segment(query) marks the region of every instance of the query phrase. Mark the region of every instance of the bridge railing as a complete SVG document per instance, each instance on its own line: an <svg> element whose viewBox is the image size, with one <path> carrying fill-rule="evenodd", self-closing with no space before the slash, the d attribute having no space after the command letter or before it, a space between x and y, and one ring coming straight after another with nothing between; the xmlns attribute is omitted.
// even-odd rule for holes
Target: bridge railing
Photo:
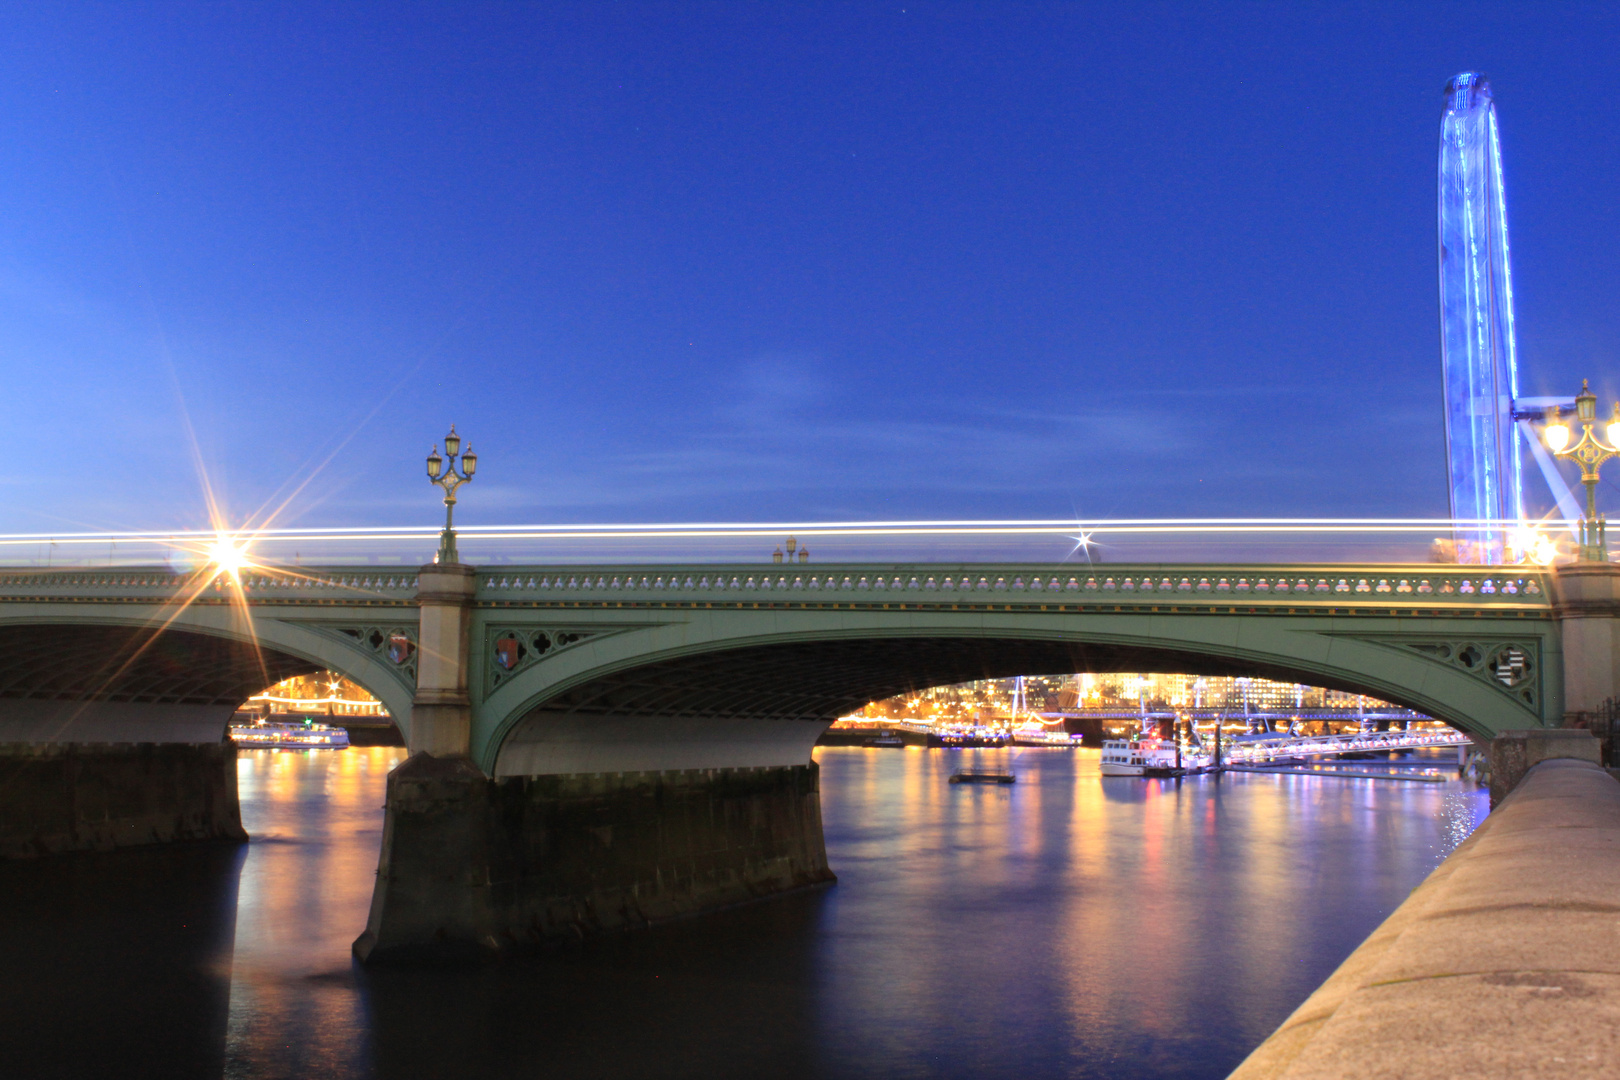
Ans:
<svg viewBox="0 0 1620 1080"><path fill-rule="evenodd" d="M417 589L417 571L388 571L375 568L319 569L287 568L244 573L238 583L227 576L193 572L178 573L164 569L128 570L9 571L0 574L0 598L9 601L99 599L170 601L192 598L203 601L226 600L236 595L238 587L249 601L379 601L408 602L414 600Z"/></svg>
<svg viewBox="0 0 1620 1080"><path fill-rule="evenodd" d="M870 603L1104 604L1121 606L1240 605L1513 608L1549 608L1549 578L1541 569L1428 566L1289 566L1131 565L935 564L726 565L583 567L515 567L480 571L477 596L482 600L649 601L807 602L831 600Z"/></svg>
<svg viewBox="0 0 1620 1080"><path fill-rule="evenodd" d="M1549 609L1549 575L1538 569L1515 567L1475 568L1419 565L1311 566L1116 565L931 563L927 564L715 565L490 568L477 572L477 597L483 602L787 603L1073 605L1117 607L1210 606ZM102 598L163 600L182 595L225 600L238 586L223 575L212 578L160 569L0 572L0 598L12 600ZM257 569L242 576L239 587L250 601L359 600L405 602L414 598L418 581L415 569L286 567Z"/></svg>

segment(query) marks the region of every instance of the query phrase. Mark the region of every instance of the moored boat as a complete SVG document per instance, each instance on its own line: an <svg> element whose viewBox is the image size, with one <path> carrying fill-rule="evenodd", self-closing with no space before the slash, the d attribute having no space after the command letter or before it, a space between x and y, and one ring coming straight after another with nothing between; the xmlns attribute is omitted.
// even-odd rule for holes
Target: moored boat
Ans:
<svg viewBox="0 0 1620 1080"><path fill-rule="evenodd" d="M1177 774L1181 770L1178 764L1175 746L1156 739L1144 740L1104 740L1099 769L1104 776L1168 776Z"/></svg>
<svg viewBox="0 0 1620 1080"><path fill-rule="evenodd" d="M1038 724L1027 724L1011 730L1011 740L1014 745L1077 748L1082 745L1082 735L1072 734L1059 727L1054 728Z"/></svg>
<svg viewBox="0 0 1620 1080"><path fill-rule="evenodd" d="M1002 747L1011 744L1011 737L1005 730L978 726L971 727L946 727L928 735L928 745L932 747L959 748L975 748Z"/></svg>
<svg viewBox="0 0 1620 1080"><path fill-rule="evenodd" d="M1107 740L1103 742L1100 763L1100 773L1105 776L1141 776L1145 774L1146 761L1140 745L1130 740Z"/></svg>
<svg viewBox="0 0 1620 1080"><path fill-rule="evenodd" d="M342 749L349 745L348 733L344 728L313 723L265 721L252 723L234 723L229 726L230 736L238 747L261 749Z"/></svg>

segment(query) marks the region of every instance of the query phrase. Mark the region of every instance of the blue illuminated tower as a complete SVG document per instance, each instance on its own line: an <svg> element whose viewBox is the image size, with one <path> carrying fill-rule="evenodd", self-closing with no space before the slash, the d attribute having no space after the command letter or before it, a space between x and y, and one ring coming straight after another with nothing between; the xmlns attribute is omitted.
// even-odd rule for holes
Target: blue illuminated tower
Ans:
<svg viewBox="0 0 1620 1080"><path fill-rule="evenodd" d="M1501 563L1511 526L1487 523L1522 518L1519 447L1512 420L1517 378L1509 252L1497 121L1488 80L1479 73L1460 73L1447 84L1439 168L1440 296L1451 512L1459 562Z"/></svg>

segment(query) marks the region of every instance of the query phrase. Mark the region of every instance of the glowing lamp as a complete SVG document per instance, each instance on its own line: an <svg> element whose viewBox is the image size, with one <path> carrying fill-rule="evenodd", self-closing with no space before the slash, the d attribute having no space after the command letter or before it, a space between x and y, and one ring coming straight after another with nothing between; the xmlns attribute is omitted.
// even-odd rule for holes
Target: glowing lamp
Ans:
<svg viewBox="0 0 1620 1080"><path fill-rule="evenodd" d="M1511 544L1514 550L1526 557L1530 557L1535 550L1538 534L1527 526L1521 524L1514 532Z"/></svg>
<svg viewBox="0 0 1620 1080"><path fill-rule="evenodd" d="M1610 446L1620 446L1620 401L1616 401L1614 413L1606 428L1606 436Z"/></svg>
<svg viewBox="0 0 1620 1080"><path fill-rule="evenodd" d="M1568 445L1570 437L1569 425L1560 419L1555 419L1545 427L1544 435L1547 444L1555 453L1562 450Z"/></svg>
<svg viewBox="0 0 1620 1080"><path fill-rule="evenodd" d="M453 424L449 433L445 438L445 446L446 454L452 458L456 457L459 451L461 439L457 434Z"/></svg>
<svg viewBox="0 0 1620 1080"><path fill-rule="evenodd" d="M1538 539L1533 550L1532 556L1535 562L1542 565L1550 565L1555 559L1557 554L1556 547L1548 538L1543 536Z"/></svg>
<svg viewBox="0 0 1620 1080"><path fill-rule="evenodd" d="M463 470L466 476L471 477L476 470L477 462L477 457L469 444L468 448L461 458Z"/></svg>
<svg viewBox="0 0 1620 1080"><path fill-rule="evenodd" d="M441 474L443 468L444 462L443 458L439 455L436 444L426 460L427 470L430 479L437 480Z"/></svg>

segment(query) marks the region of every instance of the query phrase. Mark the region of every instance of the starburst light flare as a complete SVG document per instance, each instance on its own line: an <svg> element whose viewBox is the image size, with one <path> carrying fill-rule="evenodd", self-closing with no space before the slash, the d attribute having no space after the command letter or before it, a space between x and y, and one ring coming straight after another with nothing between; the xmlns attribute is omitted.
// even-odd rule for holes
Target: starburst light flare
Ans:
<svg viewBox="0 0 1620 1080"><path fill-rule="evenodd" d="M208 557L215 575L226 575L239 583L242 570L249 564L246 553L231 536L221 532L209 548Z"/></svg>

